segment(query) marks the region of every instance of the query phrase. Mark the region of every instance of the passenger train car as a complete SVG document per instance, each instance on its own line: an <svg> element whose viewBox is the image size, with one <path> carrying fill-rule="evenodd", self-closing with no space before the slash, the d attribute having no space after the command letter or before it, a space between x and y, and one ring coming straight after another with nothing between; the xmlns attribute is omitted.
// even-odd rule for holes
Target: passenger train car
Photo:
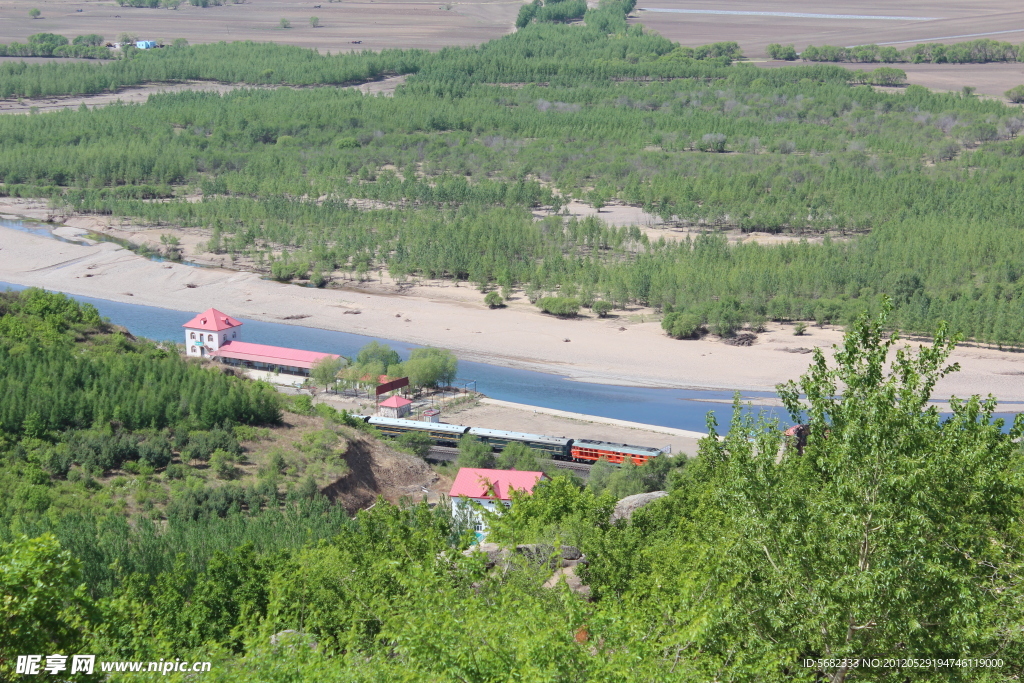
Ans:
<svg viewBox="0 0 1024 683"><path fill-rule="evenodd" d="M642 465L652 459L661 455L662 451L656 448L581 439L577 439L572 443L571 454L572 459L577 462L596 462L603 457L615 464L623 464L628 458L636 465Z"/></svg>
<svg viewBox="0 0 1024 683"><path fill-rule="evenodd" d="M554 459L568 459L570 455L570 450L573 440L568 438L537 435L482 428L470 428L468 434L478 437L481 441L490 445L495 450L501 451L509 442L520 442L533 449L549 453Z"/></svg>
<svg viewBox="0 0 1024 683"><path fill-rule="evenodd" d="M419 432L427 434L438 445L457 446L460 439L466 435L474 436L491 446L493 450L501 451L511 442L522 443L528 447L548 453L553 459L589 463L593 463L603 458L620 465L628 459L639 466L662 454L661 450L654 448L583 439L538 435L459 425L360 415L351 416L375 427L387 436L395 437L408 432Z"/></svg>

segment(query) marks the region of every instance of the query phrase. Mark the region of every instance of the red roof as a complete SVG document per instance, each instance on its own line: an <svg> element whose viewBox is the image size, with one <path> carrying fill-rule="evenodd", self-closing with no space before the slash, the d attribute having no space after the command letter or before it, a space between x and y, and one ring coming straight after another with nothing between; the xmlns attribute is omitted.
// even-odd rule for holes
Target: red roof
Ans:
<svg viewBox="0 0 1024 683"><path fill-rule="evenodd" d="M500 500L510 500L510 490L514 489L522 491L532 492L537 482L545 476L543 472L506 470L498 470L474 468L460 468L450 492L450 497L485 498L496 498Z"/></svg>
<svg viewBox="0 0 1024 683"><path fill-rule="evenodd" d="M317 362L325 358L333 358L338 359L339 355L236 341L228 341L217 350L212 352L211 356L229 358L253 362L259 362L301 368L310 368Z"/></svg>
<svg viewBox="0 0 1024 683"><path fill-rule="evenodd" d="M394 395L380 404L381 407L396 408L400 408L410 404L413 402L398 395Z"/></svg>
<svg viewBox="0 0 1024 683"><path fill-rule="evenodd" d="M207 330L208 331L220 331L242 325L241 322L211 307L182 326L186 328Z"/></svg>

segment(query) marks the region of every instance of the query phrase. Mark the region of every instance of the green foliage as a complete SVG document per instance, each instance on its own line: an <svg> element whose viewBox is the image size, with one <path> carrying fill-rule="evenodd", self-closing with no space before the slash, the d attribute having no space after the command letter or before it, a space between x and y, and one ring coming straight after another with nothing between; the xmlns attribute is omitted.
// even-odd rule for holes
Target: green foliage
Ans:
<svg viewBox="0 0 1024 683"><path fill-rule="evenodd" d="M575 317L578 313L580 307L580 303L577 299L568 297L544 297L538 300L536 304L543 312L561 317Z"/></svg>
<svg viewBox="0 0 1024 683"><path fill-rule="evenodd" d="M485 305L492 309L498 308L504 306L504 300L499 292L491 291L485 296L484 301Z"/></svg>
<svg viewBox="0 0 1024 683"><path fill-rule="evenodd" d="M704 327L701 319L697 315L681 312L670 312L663 317L661 325L664 330L671 336L677 339L686 339L699 338L704 331Z"/></svg>
<svg viewBox="0 0 1024 683"><path fill-rule="evenodd" d="M784 46L776 43L773 43L766 46L766 51L769 57L774 60L781 60L792 61L798 59L798 55L793 44Z"/></svg>
<svg viewBox="0 0 1024 683"><path fill-rule="evenodd" d="M399 445L411 451L420 458L426 458L430 451L433 445L433 441L428 434L421 432L407 432L400 435L396 440Z"/></svg>
<svg viewBox="0 0 1024 683"><path fill-rule="evenodd" d="M477 437L466 435L459 440L459 452L457 460L457 465L461 468L465 467L472 468L493 469L495 464L495 456L490 445L480 441Z"/></svg>
<svg viewBox="0 0 1024 683"><path fill-rule="evenodd" d="M339 374L343 368L343 361L339 358L328 357L314 363L310 371L310 377L316 384L329 388L337 383Z"/></svg>
<svg viewBox="0 0 1024 683"><path fill-rule="evenodd" d="M285 18L281 18L279 21L279 27L282 29L287 29L291 27L290 21L289 20Z"/></svg>
<svg viewBox="0 0 1024 683"><path fill-rule="evenodd" d="M36 19L40 17L41 16L41 12L40 10L36 8L31 8L28 13L31 19Z"/></svg>
<svg viewBox="0 0 1024 683"><path fill-rule="evenodd" d="M602 300L597 300L592 303L591 310L601 318L606 318L612 310L613 306L610 302Z"/></svg>
<svg viewBox="0 0 1024 683"><path fill-rule="evenodd" d="M524 444L517 442L509 442L495 458L493 466L497 469L509 470L549 472L552 470L551 457L548 453L530 448Z"/></svg>
<svg viewBox="0 0 1024 683"><path fill-rule="evenodd" d="M1018 104L1024 103L1024 85L1018 85L1006 91L1004 95L1010 102Z"/></svg>
<svg viewBox="0 0 1024 683"><path fill-rule="evenodd" d="M314 16L313 16L309 18L309 23L312 28L316 28L320 26L320 21L318 17Z"/></svg>
<svg viewBox="0 0 1024 683"><path fill-rule="evenodd" d="M807 327L806 323L802 322L797 322L794 326L793 334L796 336L802 336L805 332Z"/></svg>
<svg viewBox="0 0 1024 683"><path fill-rule="evenodd" d="M19 537L12 542L0 545L0 618L5 626L0 631L0 652L6 653L0 669L6 677L14 678L15 654L50 653L58 652L68 655L82 651L84 631L96 617L95 610L82 581L81 565L68 550L62 549L53 534L44 534L37 538Z"/></svg>
<svg viewBox="0 0 1024 683"><path fill-rule="evenodd" d="M457 376L458 368L458 361L454 353L448 350L431 347L426 347L412 350L409 360L401 364L398 372L402 375L408 376L411 385L418 388L423 387L451 386Z"/></svg>
<svg viewBox="0 0 1024 683"><path fill-rule="evenodd" d="M595 532L607 528L610 515L614 507L615 499L608 495L597 495L589 489L581 487L572 476L560 474L536 484L532 495L513 491L511 509L487 515L489 529L488 538L500 543L515 544L532 542L563 543L580 546Z"/></svg>
<svg viewBox="0 0 1024 683"><path fill-rule="evenodd" d="M821 62L857 62L861 63L882 62L893 63L897 62L918 63L955 63L959 64L1021 61L1022 52L1019 46L1015 46L1009 43L982 38L976 40L952 44L932 43L921 43L901 51L892 46L864 45L846 48L826 45L818 47L809 46L799 55L802 60Z"/></svg>

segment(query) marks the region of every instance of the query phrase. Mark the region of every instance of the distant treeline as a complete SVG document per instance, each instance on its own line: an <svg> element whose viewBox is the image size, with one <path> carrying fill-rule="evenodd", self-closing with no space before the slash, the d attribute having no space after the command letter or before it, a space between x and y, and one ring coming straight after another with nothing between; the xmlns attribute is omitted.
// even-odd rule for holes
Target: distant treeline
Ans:
<svg viewBox="0 0 1024 683"><path fill-rule="evenodd" d="M19 57L68 57L94 59L111 59L112 53L104 45L102 36L95 34L77 36L73 41L69 41L66 37L50 33L40 33L29 36L26 44L17 43L5 44L0 44L0 57L6 56Z"/></svg>
<svg viewBox="0 0 1024 683"><path fill-rule="evenodd" d="M70 64L30 73L58 76L109 74L171 66L239 81L269 71L307 82L353 78L369 69L410 74L392 97L371 97L335 87L153 95L146 104L0 119L0 195L53 198L78 210L209 229L208 250L248 257L265 273L325 283L340 274L390 270L395 277L468 279L483 288L524 288L532 299L555 296L622 306L641 304L694 316L724 333L767 318L844 322L889 294L897 323L911 332L930 333L943 318L974 339L1004 344L1024 344L1024 260L1018 226L1024 224L1021 184L1024 119L1017 108L959 93L934 93L913 85L896 96L853 84L868 77L830 63L767 70L731 61L733 45L681 48L607 8L589 11L585 25L536 23L480 47L326 57L307 50L249 43L178 47L105 66ZM616 199L697 231L739 230L795 234L791 243L776 246L731 245L711 233L678 242L650 240L643 230L555 216L573 198L601 207ZM800 233L829 233L835 241L800 243ZM886 66L876 76L901 81L902 71Z"/></svg>
<svg viewBox="0 0 1024 683"><path fill-rule="evenodd" d="M1007 62L1024 61L1024 46L982 38L955 44L923 43L901 50L893 46L865 45L851 47L823 46L810 45L798 54L793 45L769 44L766 52L772 59L789 60L799 59L815 62L896 63L972 63Z"/></svg>

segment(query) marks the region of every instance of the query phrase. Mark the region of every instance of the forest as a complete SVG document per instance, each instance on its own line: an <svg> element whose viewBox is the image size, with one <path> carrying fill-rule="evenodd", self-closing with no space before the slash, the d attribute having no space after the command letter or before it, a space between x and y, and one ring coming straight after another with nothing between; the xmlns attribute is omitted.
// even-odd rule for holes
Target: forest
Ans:
<svg viewBox="0 0 1024 683"><path fill-rule="evenodd" d="M590 486L554 472L529 496L516 493L509 512L490 515L491 540L519 550L500 562L468 548L474 534L454 521L447 504L378 502L351 516L313 491L232 498L232 484L182 486L183 466L152 457L166 449L228 451L281 418L281 403L262 403L266 386L212 372L102 322L92 308L57 294L30 290L0 295L0 343L7 394L25 417L4 416L0 438L0 474L6 494L0 507L1 677L10 678L18 654L96 655L95 674L60 675L60 680L195 680L193 673L101 673L110 661L211 661L208 680L310 681L695 681L1011 681L1024 674L1021 614L1024 528L1021 522L1024 415L1005 430L993 398L955 401L942 421L930 393L958 339L939 329L932 348L898 351L889 301L853 322L832 364L818 351L806 375L779 388L786 410L809 421L806 442L788 442L776 423L737 409L721 440L713 417L697 458L670 466L592 469ZM130 465L102 459L134 448L136 487L172 481L166 518L118 508L105 470ZM10 388L30 374L35 356L46 369L62 358L69 393L97 398L45 414L42 404L57 398L46 380ZM460 446L461 465L545 468L544 459L524 448L496 456L470 440ZM610 521L616 499L639 487L669 491L625 520ZM172 385L183 398L160 417L147 410L147 396ZM550 579L568 553L586 558L575 568L585 590ZM108 360L132 356L137 383ZM101 408L109 395L123 411L115 420ZM55 467L53 453L71 455L71 470ZM305 398L287 410L317 411Z"/></svg>
<svg viewBox="0 0 1024 683"><path fill-rule="evenodd" d="M5 92L90 92L143 81L201 78L256 85L339 85L392 75L408 76L391 98L334 87L246 87L224 94L191 92L151 96L147 103L0 119L0 194L45 198L70 210L136 218L155 224L206 228L210 252L230 254L279 279L307 279L326 286L339 274L387 271L396 278L466 279L483 289L524 289L532 301L559 296L587 306L644 306L694 317L702 327L727 335L764 319L846 323L891 297L894 323L911 333L930 335L943 319L969 339L1004 346L1024 344L1024 254L1020 234L1024 115L1020 108L962 93L936 93L917 86L881 89L866 83L900 81L903 73L888 66L865 74L826 63L765 70L739 61L735 42L686 49L623 19L628 4L608 3L587 13L583 24L529 23L513 34L474 48L326 55L299 48L243 43L172 47L107 64L0 64L0 88ZM615 227L600 220L609 203L641 207L666 228ZM571 199L599 208L598 216L579 219L563 215ZM734 242L737 233L777 233L781 243Z"/></svg>

